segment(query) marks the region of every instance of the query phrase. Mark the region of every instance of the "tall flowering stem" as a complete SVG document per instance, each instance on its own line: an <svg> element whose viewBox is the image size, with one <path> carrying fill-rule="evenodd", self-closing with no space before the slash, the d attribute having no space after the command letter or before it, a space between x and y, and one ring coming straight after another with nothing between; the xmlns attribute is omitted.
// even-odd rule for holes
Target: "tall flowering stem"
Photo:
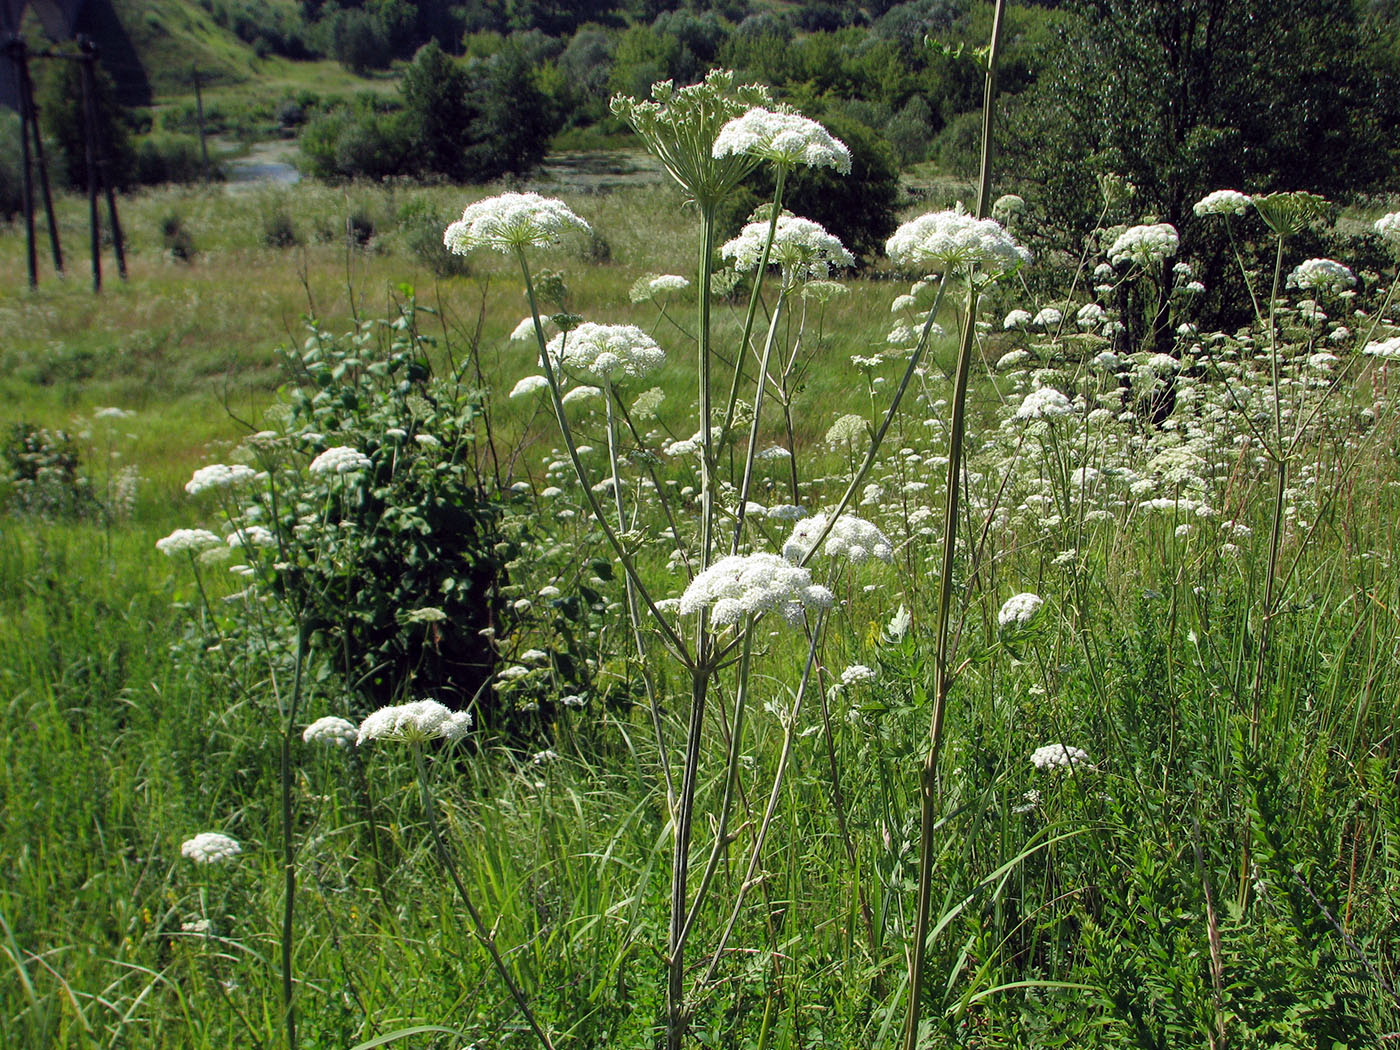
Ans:
<svg viewBox="0 0 1400 1050"><path fill-rule="evenodd" d="M934 858L934 831L938 818L937 774L942 742L947 697L953 678L950 667L949 631L966 416L966 396L971 363L978 293L975 275L969 269L967 308L957 362L950 429L942 561L937 612L934 700L928 750L921 769L920 879L913 939L909 959L909 989L903 1040L903 1050L917 1050L923 990L923 977L930 923ZM992 180L994 107L997 85L996 72L1005 0L996 0L991 45L988 53L983 111L983 140L977 214L979 220L988 213Z"/></svg>

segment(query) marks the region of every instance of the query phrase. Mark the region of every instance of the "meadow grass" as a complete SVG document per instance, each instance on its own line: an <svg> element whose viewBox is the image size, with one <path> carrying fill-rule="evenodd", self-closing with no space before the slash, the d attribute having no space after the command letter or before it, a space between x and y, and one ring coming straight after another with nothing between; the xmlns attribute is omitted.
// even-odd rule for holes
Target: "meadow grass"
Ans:
<svg viewBox="0 0 1400 1050"><path fill-rule="evenodd" d="M1395 986L1400 800L1393 761L1400 668L1400 479L1395 408L1383 369L1358 357L1296 466L1256 749L1248 738L1273 496L1269 474L1220 402L1220 378L1188 379L1177 391L1214 514L1196 514L1197 489L1158 479L1150 491L1173 505L1148 511L1122 489L1178 438L1141 420L1014 423L1011 412L1034 384L1030 367L994 372L992 345L1027 346L1086 400L1121 396L1048 340L998 335L976 367L956 624L963 659L947 724L928 979L929 1046L1361 1046L1400 1028ZM0 533L0 690L13 729L1 739L0 1042L7 1046L196 1048L280 1044L277 728L269 676L287 674L286 649L266 660L239 627L240 580L159 557L155 539L218 512L180 492L195 466L222 459L284 394L275 346L299 346L307 312L333 333L394 312L406 282L441 317L423 323L438 361L479 364L509 480L529 480L519 515L539 538L512 566L511 597L573 582L622 599L620 577L590 583L593 559L611 555L588 524L576 485L550 501L539 492L564 476L544 401L503 396L537 362L507 336L528 309L513 261L478 252L465 276L436 278L402 241L397 220L409 203L455 214L467 200L457 190L305 186L248 196L160 190L123 202L132 238L132 278L92 297L81 270L25 293L16 230L0 239L5 291L0 419L75 431L94 487L128 463L146 480L122 516L73 521L9 514ZM939 538L928 525L942 470L951 339L938 343L872 474L882 493L860 508L894 539L894 562L822 570L835 598L757 880L691 1021L697 1046L736 1047L892 1046L899 1035L918 867L919 761L927 746ZM640 702L551 713L533 743L489 738L432 756L428 773L461 871L511 971L560 1046L653 1046L661 1036L671 834L655 739ZM302 1045L346 1047L392 1037L412 1046L525 1046L530 1034L467 926L433 851L409 752L386 746L321 751L297 744L293 787L300 892L293 952ZM611 262L544 256L565 278L573 313L668 332L627 290L645 272L690 274L695 220L669 186L569 198L611 246ZM871 387L847 359L883 348L896 283L865 277L836 303L804 381L797 435L811 507L833 502L854 466L823 437L841 413L872 414L897 373ZM734 840L693 943L714 946L758 832L808 642L764 620L755 636L762 667L740 747ZM689 437L694 364L677 352L652 382L668 392L656 428ZM713 809L724 790L728 711L706 724L698 796ZM601 671L639 688L616 606L590 640ZM235 835L245 852L228 866L198 866L180 857L180 842L205 829ZM1024 635L998 629L1001 601L1022 590L1044 595L1047 609ZM660 665L666 737L684 734L686 675ZM327 672L308 685L306 718L348 712L344 688ZM1052 741L1086 748L1092 768L1037 770L1027 756ZM280 208L304 231L305 247L265 248L261 215ZM166 260L159 225L176 211L199 249L190 264ZM637 560L662 597L685 586L661 548ZM368 247L346 246L344 217L359 208L378 220ZM1287 374L1301 406L1317 394L1300 353ZM743 304L718 311L716 345L737 339ZM694 485L696 471L679 457L662 463L663 479ZM63 203L69 249L80 245L81 202ZM580 440L607 447L598 414L580 417ZM1232 345L1217 361L1250 369L1253 347ZM785 474L776 467L756 494L778 504ZM876 679L833 688L856 662ZM114 404L136 415L97 421L93 410ZM717 676L721 702L733 703L731 669ZM755 523L781 546L784 523ZM558 640L522 632L516 648Z"/></svg>

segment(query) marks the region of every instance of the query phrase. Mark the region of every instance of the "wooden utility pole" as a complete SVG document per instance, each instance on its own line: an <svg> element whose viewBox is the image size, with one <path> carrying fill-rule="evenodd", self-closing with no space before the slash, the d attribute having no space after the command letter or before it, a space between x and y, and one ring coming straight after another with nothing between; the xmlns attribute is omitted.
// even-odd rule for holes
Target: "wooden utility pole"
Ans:
<svg viewBox="0 0 1400 1050"><path fill-rule="evenodd" d="M89 38L81 35L78 39L82 74L81 78L85 127L85 151L93 263L94 291L101 291L100 224L97 201L97 185L102 184L107 205L119 275L124 281L127 277L124 244L111 177L107 170L105 145L102 140L97 105L95 68L98 55L97 45Z"/></svg>
<svg viewBox="0 0 1400 1050"><path fill-rule="evenodd" d="M33 137L34 154L37 165L40 186L48 228L53 263L57 273L61 278L65 273L59 231L55 216L49 179L33 83L25 53L23 62L19 70L22 103L28 114L28 125Z"/></svg>
<svg viewBox="0 0 1400 1050"><path fill-rule="evenodd" d="M20 123L23 209L26 237L26 256L29 289L37 288L37 261L35 243L32 172L30 151L29 112L24 85L24 70L26 49L23 39L16 35L9 40L6 47L7 56L13 64L20 95Z"/></svg>

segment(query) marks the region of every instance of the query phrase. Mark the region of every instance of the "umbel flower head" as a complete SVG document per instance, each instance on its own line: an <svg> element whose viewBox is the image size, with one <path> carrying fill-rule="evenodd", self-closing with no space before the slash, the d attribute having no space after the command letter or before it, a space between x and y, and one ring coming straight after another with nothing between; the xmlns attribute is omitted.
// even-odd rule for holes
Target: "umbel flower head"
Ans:
<svg viewBox="0 0 1400 1050"><path fill-rule="evenodd" d="M1251 197L1238 191L1225 189L1211 192L1195 204L1193 208L1194 214L1202 217L1212 215L1244 215L1251 202Z"/></svg>
<svg viewBox="0 0 1400 1050"><path fill-rule="evenodd" d="M256 470L244 464L212 464L196 470L191 479L184 487L188 494L197 495L209 489L228 487L256 477Z"/></svg>
<svg viewBox="0 0 1400 1050"><path fill-rule="evenodd" d="M888 537L875 525L858 517L842 515L827 534L823 549L827 556L848 558L853 564L860 564L873 557L888 563L893 559L893 547ZM824 514L817 514L796 523L790 536L783 546L783 557L795 563L800 562L813 548L817 539L826 528L828 517Z"/></svg>
<svg viewBox="0 0 1400 1050"><path fill-rule="evenodd" d="M344 474L366 469L372 465L371 460L361 452L349 446L335 446L325 450L312 460L308 468L311 474L320 476Z"/></svg>
<svg viewBox="0 0 1400 1050"><path fill-rule="evenodd" d="M1046 770L1058 768L1068 768L1072 771L1077 767L1093 769L1086 751L1077 747L1060 743L1053 743L1037 748L1029 757L1035 769Z"/></svg>
<svg viewBox="0 0 1400 1050"><path fill-rule="evenodd" d="M357 727L351 722L338 716L325 716L308 725L303 733L303 742L336 748L346 748L357 740Z"/></svg>
<svg viewBox="0 0 1400 1050"><path fill-rule="evenodd" d="M733 624L748 616L776 610L791 624L799 624L806 607L829 608L835 601L829 589L812 583L810 572L775 554L757 553L749 555L732 555L722 559L701 572L688 585L678 602L681 615L693 615L708 607L711 611L711 620L717 627Z"/></svg>
<svg viewBox="0 0 1400 1050"><path fill-rule="evenodd" d="M531 193L505 193L467 206L461 219L449 225L444 232L444 244L452 253L464 255L478 248L489 248L506 253L528 247L546 246L556 243L564 233L573 230L587 232L592 228L561 201Z"/></svg>
<svg viewBox="0 0 1400 1050"><path fill-rule="evenodd" d="M1388 242L1393 246L1400 246L1400 212L1392 212L1384 215L1373 224L1376 232L1383 240Z"/></svg>
<svg viewBox="0 0 1400 1050"><path fill-rule="evenodd" d="M222 546L223 542L216 534L204 529L176 529L170 534L156 542L157 549L168 556L173 557L183 553L195 554L217 546Z"/></svg>
<svg viewBox="0 0 1400 1050"><path fill-rule="evenodd" d="M1179 246L1179 238L1176 228L1167 223L1133 226L1119 236L1108 250L1108 256L1111 264L1132 263L1147 266L1160 263L1176 254Z"/></svg>
<svg viewBox="0 0 1400 1050"><path fill-rule="evenodd" d="M1252 202L1256 210L1270 228L1281 237L1296 235L1313 222L1326 218L1329 208L1328 202L1322 196L1302 191L1291 191L1253 196Z"/></svg>
<svg viewBox="0 0 1400 1050"><path fill-rule="evenodd" d="M785 280L789 282L825 278L831 266L846 267L854 265L854 258L838 239L819 224L809 219L783 214L777 220L768 262L782 268ZM735 271L746 272L755 269L760 261L770 225L769 220L746 224L738 236L721 247L721 256L732 261Z"/></svg>
<svg viewBox="0 0 1400 1050"><path fill-rule="evenodd" d="M181 844L181 855L199 864L214 864L228 862L243 852L238 841L226 835L215 832L203 832L185 841Z"/></svg>
<svg viewBox="0 0 1400 1050"><path fill-rule="evenodd" d="M661 366L665 360L665 353L644 330L632 325L604 325L585 321L572 331L557 335L546 347L551 361L571 371L602 382L615 382L621 379L642 377Z"/></svg>
<svg viewBox="0 0 1400 1050"><path fill-rule="evenodd" d="M817 122L790 111L755 107L726 123L715 138L711 153L716 159L734 155L747 155L770 161L782 167L792 168L800 164L812 167L832 167L842 174L849 174L851 166L851 156L848 148Z"/></svg>
<svg viewBox="0 0 1400 1050"><path fill-rule="evenodd" d="M380 708L365 718L359 728L356 744L363 745L366 741L379 739L421 743L434 739L459 740L467 734L473 724L470 711L453 711L436 700L422 700L405 704Z"/></svg>
<svg viewBox="0 0 1400 1050"><path fill-rule="evenodd" d="M951 273L967 275L980 271L994 277L1010 273L1031 260L1030 252L1017 244L1002 226L993 220L973 218L960 204L952 210L926 214L900 226L886 243L886 252L897 265L923 273Z"/></svg>
<svg viewBox="0 0 1400 1050"><path fill-rule="evenodd" d="M713 206L759 164L759 157L744 153L715 156L713 146L724 125L754 107L771 107L774 102L767 88L756 84L736 85L733 71L712 70L702 83L678 88L669 79L652 85L652 101L639 101L629 96L614 96L611 102L612 113L632 126L683 189L701 206Z"/></svg>
<svg viewBox="0 0 1400 1050"><path fill-rule="evenodd" d="M1355 277L1350 269L1341 263L1325 258L1311 258L1298 265L1288 276L1286 285L1306 290L1317 290L1337 293L1355 285Z"/></svg>
<svg viewBox="0 0 1400 1050"><path fill-rule="evenodd" d="M1036 618L1044 604L1042 597L1030 592L1022 592L1008 599L1000 609L997 618L1000 630L1013 630L1028 627Z"/></svg>

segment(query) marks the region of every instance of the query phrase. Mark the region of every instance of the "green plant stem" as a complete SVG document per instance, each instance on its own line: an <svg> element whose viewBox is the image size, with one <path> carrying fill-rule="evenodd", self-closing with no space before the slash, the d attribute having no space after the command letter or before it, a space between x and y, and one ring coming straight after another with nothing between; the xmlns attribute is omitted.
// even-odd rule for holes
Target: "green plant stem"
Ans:
<svg viewBox="0 0 1400 1050"><path fill-rule="evenodd" d="M687 1019L684 994L684 938L682 934L686 916L689 852L702 729L710 674L708 669L693 668L691 672L691 700L686 752L679 801L673 815L674 827L670 915L667 959L667 1017L666 1034L667 1050L681 1050ZM697 630L703 635L705 629L702 625Z"/></svg>
<svg viewBox="0 0 1400 1050"><path fill-rule="evenodd" d="M929 749L923 761L920 778L921 813L920 880L909 974L909 996L904 1037L904 1050L916 1050L928 927L931 911L934 829L938 819L937 769L941 752L947 695L953 678L950 667L949 632L961 483L961 468L966 422L966 398L970 369L978 294L976 286L969 280L968 305L956 369L953 399L943 535L943 553L937 611L934 698L929 737Z"/></svg>
<svg viewBox="0 0 1400 1050"><path fill-rule="evenodd" d="M737 554L741 542L757 447L767 374L787 293L787 284L784 280L772 314L761 358L758 377L755 390L753 413L738 501L735 513L735 525L730 554Z"/></svg>
<svg viewBox="0 0 1400 1050"><path fill-rule="evenodd" d="M281 985L284 1029L288 1050L296 1050L297 1043L293 980L293 943L296 885L295 850L291 761L291 749L300 697L306 640L304 624L299 620L296 639L292 692L283 714L279 764L284 876L284 901L281 934Z"/></svg>
<svg viewBox="0 0 1400 1050"><path fill-rule="evenodd" d="M952 411L943 540L943 555L937 613L934 703L930 726L930 744L921 772L920 880L914 933L909 962L909 989L903 1044L905 1050L917 1050L924 970L931 905L934 852L933 834L938 817L937 772L941 750L947 694L951 682L948 641L966 413L966 396L971 362L978 294L974 277L969 274L967 308L956 369ZM980 219L988 213L992 180L994 106L997 90L997 65L1005 0L996 0L990 49L988 53L983 109L981 166L977 214Z"/></svg>
<svg viewBox="0 0 1400 1050"><path fill-rule="evenodd" d="M938 291L913 354L882 422L875 434L864 461L851 480L836 508L826 517L826 524L798 564L804 566L815 556L826 537L849 505L873 467L884 439L896 415L905 393L919 367L931 336L931 332L944 297L948 277L946 273L941 276Z"/></svg>
<svg viewBox="0 0 1400 1050"><path fill-rule="evenodd" d="M516 252L523 274L540 353L541 364L549 386L558 424L583 494L595 520L615 552L627 576L634 584L638 594L646 605L663 637L679 660L689 668L694 664L684 642L657 607L637 572L634 561L611 526L590 485L564 408L559 382L548 352L538 308L538 303L526 258L522 249Z"/></svg>
<svg viewBox="0 0 1400 1050"><path fill-rule="evenodd" d="M674 786L656 686L648 662L634 586L630 576L624 574L625 602L637 660L642 676L665 785L669 808L674 808L676 800ZM614 408L616 392L609 382L604 394L611 479L619 532L624 534L628 529L623 498L618 451L617 423Z"/></svg>
<svg viewBox="0 0 1400 1050"><path fill-rule="evenodd" d="M714 443L711 431L711 284L715 235L716 208L714 202L701 203L702 215L701 245L698 270L697 337L699 419L702 444L701 484L701 537L700 566L702 571L710 565L714 520L714 474L715 470ZM705 630L700 628L700 644L696 654L697 660L703 664L706 658L703 645Z"/></svg>
<svg viewBox="0 0 1400 1050"><path fill-rule="evenodd" d="M463 883L442 834L433 796L428 785L426 766L421 745L415 744L413 748L416 769L426 816L435 850L459 895L468 914L476 939L486 949L497 972L506 986L525 1020L546 1050L554 1050L549 1036L539 1024L526 998L510 974L495 944L493 935L483 921Z"/></svg>
<svg viewBox="0 0 1400 1050"><path fill-rule="evenodd" d="M712 981L725 948L739 917L747 891L756 883L756 876L764 845L777 809L785 772L792 753L796 722L801 710L802 701L811 678L826 616L823 611L812 634L807 658L792 710L784 726L783 744L768 803L756 838L751 850L746 872L740 885L728 920L699 984L702 990Z"/></svg>
<svg viewBox="0 0 1400 1050"><path fill-rule="evenodd" d="M682 948L696 922L713 877L729 844L728 824L737 785L745 715L748 699L754 617L750 615L744 622L742 651L738 672L739 678L735 696L725 787L713 843L708 861L680 931L680 940Z"/></svg>

